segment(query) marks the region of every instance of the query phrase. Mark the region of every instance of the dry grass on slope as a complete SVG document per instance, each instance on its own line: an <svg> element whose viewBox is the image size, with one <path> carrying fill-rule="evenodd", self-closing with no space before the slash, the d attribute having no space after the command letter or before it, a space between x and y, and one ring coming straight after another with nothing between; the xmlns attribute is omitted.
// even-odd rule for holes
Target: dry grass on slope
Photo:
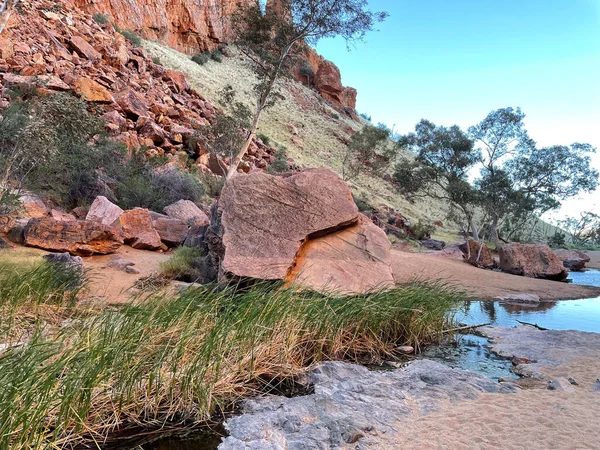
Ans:
<svg viewBox="0 0 600 450"><path fill-rule="evenodd" d="M281 80L279 88L280 100L262 116L259 132L271 138L271 146L284 145L288 150L288 154L299 165L305 167L327 167L340 174L346 146L341 139L350 137L344 129L359 130L363 125L344 117L331 107L313 90L288 78ZM195 90L213 102L218 103L219 97L218 92L228 84L232 86L238 95L237 99L252 107L255 103L253 87L256 77L243 57L234 52L234 56L223 58L222 64L212 60L201 66L195 63L186 55L155 42L145 41L143 46L165 66L183 72ZM446 213L446 207L442 202L431 200L419 201L413 204L396 192L392 185L379 178L364 175L351 182L353 193L370 204L376 206L383 204L399 210L405 215L414 220L444 220ZM299 132L298 138L302 143L302 147L293 143L289 125L293 125Z"/></svg>

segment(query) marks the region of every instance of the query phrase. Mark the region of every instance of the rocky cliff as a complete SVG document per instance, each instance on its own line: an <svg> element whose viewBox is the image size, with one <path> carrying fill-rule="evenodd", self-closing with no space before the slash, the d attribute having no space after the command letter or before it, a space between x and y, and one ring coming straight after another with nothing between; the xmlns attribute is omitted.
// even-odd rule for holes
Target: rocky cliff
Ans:
<svg viewBox="0 0 600 450"><path fill-rule="evenodd" d="M101 13L119 28L135 32L148 39L156 40L184 53L190 54L214 49L220 43L228 41L230 31L229 20L234 10L241 5L252 3L252 0L74 0L77 7L89 13ZM311 48L307 46L299 52L298 63L293 72L297 79L316 88L323 97L339 108L355 108L356 98L356 89L342 87L340 70L331 62L325 60ZM311 67L314 76L308 78L301 73L301 67L306 64ZM280 7L276 0L269 0L267 6L275 9Z"/></svg>

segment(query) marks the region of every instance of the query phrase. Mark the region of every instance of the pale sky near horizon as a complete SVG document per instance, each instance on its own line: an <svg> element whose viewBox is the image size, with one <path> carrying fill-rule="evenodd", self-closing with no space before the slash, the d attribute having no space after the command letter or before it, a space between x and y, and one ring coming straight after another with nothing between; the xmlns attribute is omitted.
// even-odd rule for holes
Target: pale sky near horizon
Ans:
<svg viewBox="0 0 600 450"><path fill-rule="evenodd" d="M374 123L382 122L402 133L410 132L422 117L444 126L457 124L464 129L480 121L492 110L509 106L520 107L526 115L525 124L531 136L541 146L587 142L600 149L600 0L432 0L425 2L402 0L369 0L370 9L387 11L391 16L377 27L379 31L368 34L365 43L359 43L347 53L344 40L321 40L316 49L340 67L343 83L358 89L357 110L371 115ZM600 214L600 190L581 198L566 201L560 211L550 216L577 215L580 211L593 209ZM593 165L600 171L600 153L593 155Z"/></svg>

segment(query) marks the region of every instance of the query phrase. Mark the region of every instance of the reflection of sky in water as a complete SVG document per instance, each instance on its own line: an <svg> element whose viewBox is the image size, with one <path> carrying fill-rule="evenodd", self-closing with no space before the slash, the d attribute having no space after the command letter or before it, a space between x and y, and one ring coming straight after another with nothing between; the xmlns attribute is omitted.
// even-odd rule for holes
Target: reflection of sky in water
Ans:
<svg viewBox="0 0 600 450"><path fill-rule="evenodd" d="M570 329L593 332L600 332L600 296L599 298L540 303L539 305L515 304L492 302L465 302L456 316L456 321L471 324L491 323L498 326L511 327L519 325L518 320L537 324L544 328L564 330ZM588 271L579 273L571 273L570 276L575 284L584 284L600 286L600 271Z"/></svg>

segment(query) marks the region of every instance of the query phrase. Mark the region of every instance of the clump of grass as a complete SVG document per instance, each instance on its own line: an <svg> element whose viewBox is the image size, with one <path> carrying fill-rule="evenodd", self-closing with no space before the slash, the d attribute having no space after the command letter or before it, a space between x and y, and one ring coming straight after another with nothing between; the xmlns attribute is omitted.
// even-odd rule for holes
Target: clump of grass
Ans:
<svg viewBox="0 0 600 450"><path fill-rule="evenodd" d="M192 56L191 60L196 63L200 65L202 65L206 64L209 60L209 55L205 53L199 53L193 56Z"/></svg>
<svg viewBox="0 0 600 450"><path fill-rule="evenodd" d="M193 247L178 247L173 253L170 259L160 264L161 274L163 278L173 279L188 282L194 282L202 277L200 261L203 255L200 249Z"/></svg>
<svg viewBox="0 0 600 450"><path fill-rule="evenodd" d="M270 144L270 138L264 134L260 133L256 136L267 146L271 145Z"/></svg>
<svg viewBox="0 0 600 450"><path fill-rule="evenodd" d="M223 55L219 49L214 49L210 54L210 59L216 62L217 62L221 63Z"/></svg>
<svg viewBox="0 0 600 450"><path fill-rule="evenodd" d="M73 322L52 336L34 334L27 344L0 353L0 417L0 448L65 448L95 441L102 442L110 432L127 426L160 427L168 423L200 423L208 420L217 409L228 410L241 397L262 389L270 380L292 378L320 361L334 359L367 362L375 362L392 353L399 344L409 343L418 347L439 337L447 319L446 314L460 296L446 285L414 283L370 295L348 297L263 285L237 291L209 285L189 290L176 297L153 296L118 309L105 311L95 317Z"/></svg>
<svg viewBox="0 0 600 450"><path fill-rule="evenodd" d="M142 43L142 40L140 36L134 32L130 30L116 30L125 37L134 47L140 47Z"/></svg>
<svg viewBox="0 0 600 450"><path fill-rule="evenodd" d="M92 15L94 21L99 24L104 24L108 23L108 16L102 13L98 12L97 12Z"/></svg>

